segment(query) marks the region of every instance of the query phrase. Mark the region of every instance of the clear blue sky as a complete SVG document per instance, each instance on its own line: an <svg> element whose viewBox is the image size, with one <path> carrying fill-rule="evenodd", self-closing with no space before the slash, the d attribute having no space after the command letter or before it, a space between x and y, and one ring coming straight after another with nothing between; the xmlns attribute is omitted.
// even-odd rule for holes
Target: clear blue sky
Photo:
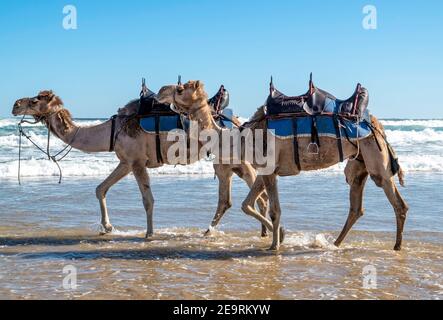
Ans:
<svg viewBox="0 0 443 320"><path fill-rule="evenodd" d="M9 116L12 105L17 98L34 95L41 89L53 89L64 101L75 117L109 117L124 103L138 96L141 76L146 76L152 90L157 91L162 85L174 83L178 74L183 75L184 80L199 79L204 81L208 92L212 95L222 83L231 91L231 105L239 115L248 116L267 98L269 75L274 75L276 86L289 95L299 95L307 90L308 73L312 71L317 85L341 98L350 96L358 81L370 90L370 110L379 117L417 118L443 118L443 0L415 1L342 0L332 1L313 1L305 0L271 1L135 0L127 1L55 0L51 1L17 0L0 2L0 116ZM68 4L76 5L78 12L78 30L65 31L62 27L63 7ZM375 5L378 11L378 30L365 30L362 26L363 15L362 8L368 4Z"/></svg>

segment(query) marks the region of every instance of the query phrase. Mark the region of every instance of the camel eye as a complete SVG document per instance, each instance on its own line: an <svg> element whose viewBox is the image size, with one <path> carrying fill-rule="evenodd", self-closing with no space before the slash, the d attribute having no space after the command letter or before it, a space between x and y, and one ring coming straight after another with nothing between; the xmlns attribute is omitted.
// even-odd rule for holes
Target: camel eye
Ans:
<svg viewBox="0 0 443 320"><path fill-rule="evenodd" d="M38 98L34 98L32 101L33 104L35 104L39 102L39 99Z"/></svg>

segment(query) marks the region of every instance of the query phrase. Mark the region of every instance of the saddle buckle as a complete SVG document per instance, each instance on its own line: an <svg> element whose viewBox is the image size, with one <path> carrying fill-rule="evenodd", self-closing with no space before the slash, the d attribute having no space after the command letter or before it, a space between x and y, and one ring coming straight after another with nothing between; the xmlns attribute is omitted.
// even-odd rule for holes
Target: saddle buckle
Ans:
<svg viewBox="0 0 443 320"><path fill-rule="evenodd" d="M317 143L316 142L312 142L308 145L307 149L308 153L312 155L318 155L319 153L319 147Z"/></svg>

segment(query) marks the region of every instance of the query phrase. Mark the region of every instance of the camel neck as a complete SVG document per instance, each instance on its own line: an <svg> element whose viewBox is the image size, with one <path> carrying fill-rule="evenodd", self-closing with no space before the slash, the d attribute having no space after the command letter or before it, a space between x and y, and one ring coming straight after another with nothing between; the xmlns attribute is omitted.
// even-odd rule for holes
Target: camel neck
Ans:
<svg viewBox="0 0 443 320"><path fill-rule="evenodd" d="M111 120L99 125L86 127L82 127L75 124L70 115L66 110L64 110L55 114L47 118L46 125L51 132L65 143L70 145L75 149L86 152L105 152L109 151L111 130Z"/></svg>
<svg viewBox="0 0 443 320"><path fill-rule="evenodd" d="M192 121L197 121L199 128L200 131L207 130L215 130L219 133L222 129L218 126L213 118L210 106L209 105L206 101L204 101L193 109L196 110L190 114L189 117Z"/></svg>

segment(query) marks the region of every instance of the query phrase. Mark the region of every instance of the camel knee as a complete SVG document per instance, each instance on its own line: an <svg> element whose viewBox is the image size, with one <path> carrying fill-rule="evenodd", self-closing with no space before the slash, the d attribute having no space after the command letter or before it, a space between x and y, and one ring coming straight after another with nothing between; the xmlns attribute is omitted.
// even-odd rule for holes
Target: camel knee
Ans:
<svg viewBox="0 0 443 320"><path fill-rule="evenodd" d="M253 203L249 203L251 202L247 200L245 200L242 204L241 208L243 212L247 215L251 216L252 215L251 210L253 210Z"/></svg>
<svg viewBox="0 0 443 320"><path fill-rule="evenodd" d="M257 200L258 205L265 210L267 209L268 204L268 200L263 198L263 196L260 196Z"/></svg>
<svg viewBox="0 0 443 320"><path fill-rule="evenodd" d="M105 199L106 195L108 190L102 185L99 185L96 189L96 196L98 200L102 200Z"/></svg>
<svg viewBox="0 0 443 320"><path fill-rule="evenodd" d="M355 185L359 186L365 183L367 176L367 174L361 174L363 175L353 176L346 176L346 181L348 185L353 186Z"/></svg>
<svg viewBox="0 0 443 320"><path fill-rule="evenodd" d="M280 218L281 216L281 209L276 207L272 207L270 210L269 214L271 219L273 222Z"/></svg>
<svg viewBox="0 0 443 320"><path fill-rule="evenodd" d="M382 176L378 175L372 175L370 176L372 180L373 180L377 187L383 188L386 184L386 178L385 180Z"/></svg>
<svg viewBox="0 0 443 320"><path fill-rule="evenodd" d="M350 212L350 216L355 220L357 220L361 218L364 214L364 209L356 210L351 209Z"/></svg>
<svg viewBox="0 0 443 320"><path fill-rule="evenodd" d="M230 209L231 207L232 209L233 204L231 200L227 200L229 201L226 201L222 203L220 203L220 208L224 211L226 211Z"/></svg>

